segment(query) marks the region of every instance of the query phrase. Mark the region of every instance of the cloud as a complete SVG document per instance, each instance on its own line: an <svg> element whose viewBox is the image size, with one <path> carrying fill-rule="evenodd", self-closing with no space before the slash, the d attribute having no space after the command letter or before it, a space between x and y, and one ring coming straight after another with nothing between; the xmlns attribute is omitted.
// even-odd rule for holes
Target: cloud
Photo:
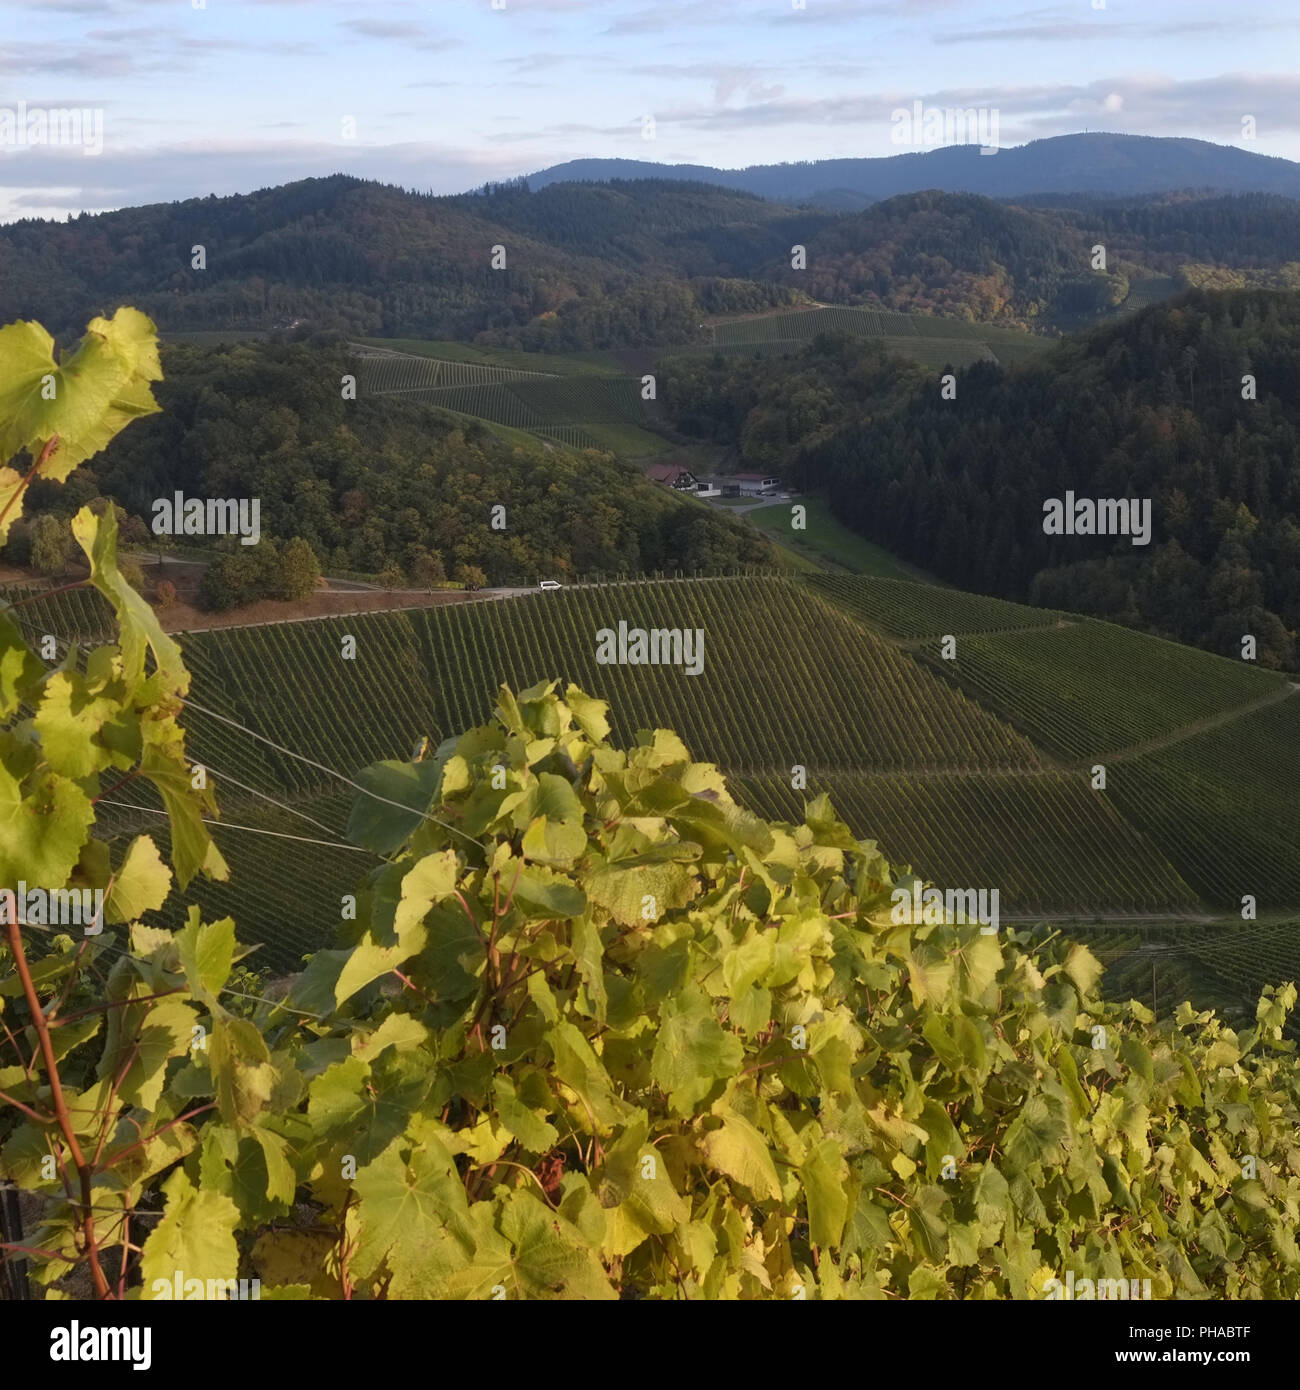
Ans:
<svg viewBox="0 0 1300 1390"><path fill-rule="evenodd" d="M52 148L19 153L0 150L0 222L24 216L76 213L242 192L340 172L416 189L452 193L518 172L518 161L488 147L466 152L424 140L365 145L285 140L231 140L183 142L150 151L116 150L108 143L102 156L88 158L77 151Z"/></svg>
<svg viewBox="0 0 1300 1390"><path fill-rule="evenodd" d="M1075 42L1100 40L1133 42L1142 38L1164 38L1216 33L1238 38L1248 34L1280 29L1296 30L1295 21L1268 18L1262 11L1237 6L1230 16L1211 18L1190 18L1183 16L1160 22L1119 19L1107 10L1091 11L1091 19L1079 19L1077 7L1057 8L1006 15L1006 22L996 26L940 31L931 34L934 44L949 45L970 43Z"/></svg>
<svg viewBox="0 0 1300 1390"><path fill-rule="evenodd" d="M1003 134L1010 140L1077 131L1093 117L1124 115L1124 128L1140 134L1193 135L1222 140L1238 139L1243 114L1256 115L1261 131L1300 131L1300 75L1236 72L1208 78L1180 80L1162 75L1112 76L1085 83L1006 87L897 90L824 97L772 97L737 106L697 103L655 109L659 128L677 127L712 133L787 127L887 126L891 111L919 100L932 107L998 108ZM627 131L627 122L604 128L610 132Z"/></svg>
<svg viewBox="0 0 1300 1390"><path fill-rule="evenodd" d="M573 52L537 52L510 59L510 64L513 70L520 73L531 72L548 72L563 64L578 62L588 65L612 61L612 55L594 53L590 50Z"/></svg>
<svg viewBox="0 0 1300 1390"><path fill-rule="evenodd" d="M736 0L666 0L661 3L634 10L613 20L602 32L611 35L671 34L686 28L715 25L732 25L736 18Z"/></svg>
<svg viewBox="0 0 1300 1390"><path fill-rule="evenodd" d="M822 25L856 23L868 19L882 19L896 22L904 18L914 18L923 13L935 13L958 7L963 0L906 0L905 7L900 7L896 0L809 0L807 9L796 11L792 9L769 12L767 23L785 25L803 23Z"/></svg>
<svg viewBox="0 0 1300 1390"><path fill-rule="evenodd" d="M1059 22L976 30L937 32L932 36L934 42L941 45L983 42L1011 42L1024 40L1047 41L1114 40L1123 29L1132 30L1135 26L1104 21L1095 23L1077 22Z"/></svg>
<svg viewBox="0 0 1300 1390"><path fill-rule="evenodd" d="M341 20L339 26L361 37L380 40L399 40L402 44L426 51L443 51L460 45L462 41L457 38L435 35L424 26L414 22L364 18Z"/></svg>
<svg viewBox="0 0 1300 1390"><path fill-rule="evenodd" d="M12 90L14 74L30 75L44 73L53 73L61 77L75 76L102 79L129 77L142 70L143 66L134 54L102 49L59 47L39 43L0 43L0 70L6 73L8 89Z"/></svg>
<svg viewBox="0 0 1300 1390"><path fill-rule="evenodd" d="M761 80L766 72L774 76L781 70L758 64L743 65L707 63L688 64L641 64L626 68L628 74L670 80L675 79L701 81L712 84L715 103L725 106L735 95L742 94L754 101L774 100L784 93L784 84L777 82L766 83Z"/></svg>

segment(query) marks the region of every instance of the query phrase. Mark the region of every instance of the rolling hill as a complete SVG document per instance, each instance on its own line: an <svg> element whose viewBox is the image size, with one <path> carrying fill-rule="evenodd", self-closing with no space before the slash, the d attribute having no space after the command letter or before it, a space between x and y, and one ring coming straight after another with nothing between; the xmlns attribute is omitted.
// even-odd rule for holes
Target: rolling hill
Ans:
<svg viewBox="0 0 1300 1390"><path fill-rule="evenodd" d="M53 223L29 219L0 227L0 322L35 317L61 336L82 332L87 316L129 302L152 315L166 334L264 333L336 329L352 337L482 340L504 348L569 352L703 343L702 321L823 301L1022 325L1073 326L1123 300L1137 281L1222 284L1284 283L1295 268L1300 212L1287 198L1209 196L1010 206L985 196L929 190L901 192L864 210L793 208L741 191L663 177L627 182L493 185L476 194L436 197L338 175L240 195L140 207ZM1109 274L1094 274L1087 253L1099 237L1111 241ZM790 268L795 246L807 248L807 269Z"/></svg>
<svg viewBox="0 0 1300 1390"><path fill-rule="evenodd" d="M580 158L530 174L529 183L538 189L562 181L656 178L694 180L795 203L823 196L844 206L850 195L871 201L929 189L1011 198L1040 193L1148 194L1178 189L1215 189L1227 192L1270 192L1300 198L1300 164L1199 140L1092 132L1053 137L999 150L995 157L981 156L976 145L962 145L875 158L830 159L729 170L697 165L671 165L635 160Z"/></svg>

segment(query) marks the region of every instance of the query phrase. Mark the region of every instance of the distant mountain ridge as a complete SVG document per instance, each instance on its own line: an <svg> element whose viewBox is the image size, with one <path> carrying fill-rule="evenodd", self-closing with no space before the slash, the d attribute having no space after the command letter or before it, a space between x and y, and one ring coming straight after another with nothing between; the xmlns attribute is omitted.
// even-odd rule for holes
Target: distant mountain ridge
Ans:
<svg viewBox="0 0 1300 1390"><path fill-rule="evenodd" d="M1265 192L1300 198L1300 163L1200 140L1101 133L1082 133L1043 139L983 157L976 145L961 145L881 157L836 159L749 167L737 170L620 159L580 159L546 168L528 177L534 190L558 182L648 178L694 180L788 202L826 202L844 211L853 197L870 201L926 190L974 193L998 199L1057 193L1095 193L1116 196L1161 193L1191 188L1224 192Z"/></svg>

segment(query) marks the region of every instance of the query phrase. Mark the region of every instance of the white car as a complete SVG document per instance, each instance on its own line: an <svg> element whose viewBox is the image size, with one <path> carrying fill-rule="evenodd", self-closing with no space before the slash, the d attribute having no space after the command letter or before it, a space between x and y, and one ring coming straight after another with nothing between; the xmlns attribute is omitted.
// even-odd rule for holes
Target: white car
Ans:
<svg viewBox="0 0 1300 1390"><path fill-rule="evenodd" d="M550 591L559 590L564 587L560 582L553 580L543 580L539 582L539 589L543 591Z"/></svg>

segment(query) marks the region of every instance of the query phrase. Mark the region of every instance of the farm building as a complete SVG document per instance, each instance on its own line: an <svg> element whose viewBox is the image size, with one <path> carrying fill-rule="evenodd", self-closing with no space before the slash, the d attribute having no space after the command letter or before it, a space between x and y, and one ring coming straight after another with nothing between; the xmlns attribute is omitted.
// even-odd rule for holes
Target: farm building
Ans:
<svg viewBox="0 0 1300 1390"><path fill-rule="evenodd" d="M649 479L666 485L676 490L693 492L699 490L700 485L695 475L689 470L678 464L668 463L650 464L645 471Z"/></svg>
<svg viewBox="0 0 1300 1390"><path fill-rule="evenodd" d="M781 485L780 478L753 472L745 472L718 479L724 495L738 496L757 496L776 491Z"/></svg>

